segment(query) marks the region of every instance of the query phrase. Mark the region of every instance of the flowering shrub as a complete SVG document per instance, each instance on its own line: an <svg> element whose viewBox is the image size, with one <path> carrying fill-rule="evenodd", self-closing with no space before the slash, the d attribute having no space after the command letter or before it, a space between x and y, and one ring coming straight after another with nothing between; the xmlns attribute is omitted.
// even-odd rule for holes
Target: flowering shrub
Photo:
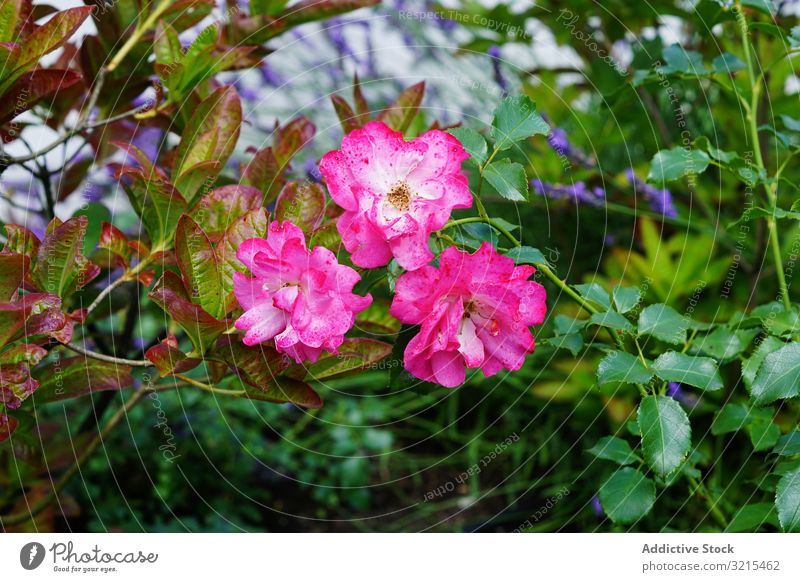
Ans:
<svg viewBox="0 0 800 582"><path fill-rule="evenodd" d="M582 19L583 2L543 2L522 11L501 6L475 20L442 11L426 29L444 35L478 22L509 23L476 34L455 53L482 60L491 90L481 80L472 108L446 110L450 97L421 83L381 84L372 48L366 57L353 47L343 19L356 9L387 10L392 24L411 36L423 14L369 0L231 3L221 15L211 0L100 3L60 11L13 0L2 5L0 72L4 239L0 259L0 463L0 521L4 528L55 528L54 502L124 418L134 428L145 395L157 404L158 424L171 463L179 457L164 407L176 392L182 421L194 414L221 431L211 402L251 425L261 417L272 431L247 438L274 473L296 488L321 479L313 495L321 513L369 510L372 480L413 482L428 456L465 452L456 482L442 474L411 506L458 494L430 511L472 507L487 490L547 510L502 526L503 530L550 528L668 529L747 531L800 531L800 312L792 286L798 251L797 155L800 135L791 59L800 49L796 18L772 2L714 0L672 7L690 31L678 45L651 39L652 7L612 1L618 10ZM369 80L322 61L335 89L327 108L314 104L271 125L271 100L251 95L253 75L269 87L285 85L272 42L300 43L303 58L316 52L300 29L322 21L329 47ZM519 71L504 59L507 44L528 41L524 23L535 18L578 52L580 69ZM438 61L431 44L405 39L421 62ZM188 429L223 449L214 430ZM291 443L308 438L289 454L273 436ZM433 439L417 458L405 451ZM483 433L499 425L509 430L482 440ZM409 504L404 490L397 495L398 513ZM568 76L584 72L592 82L584 85ZM327 129L326 114L338 119L340 128ZM402 469L382 457L402 455ZM323 461L304 453L319 445Z"/></svg>

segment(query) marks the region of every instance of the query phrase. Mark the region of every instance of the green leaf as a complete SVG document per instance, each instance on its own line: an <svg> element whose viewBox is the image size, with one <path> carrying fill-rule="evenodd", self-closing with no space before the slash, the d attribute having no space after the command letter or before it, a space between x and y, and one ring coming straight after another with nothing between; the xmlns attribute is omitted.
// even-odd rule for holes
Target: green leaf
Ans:
<svg viewBox="0 0 800 582"><path fill-rule="evenodd" d="M753 8L769 16L774 15L777 11L776 7L773 0L742 0L742 5L744 6Z"/></svg>
<svg viewBox="0 0 800 582"><path fill-rule="evenodd" d="M794 397L800 393L800 342L794 342L785 345L776 351L768 354L757 373L751 389L751 397L756 405L768 404L776 400Z"/></svg>
<svg viewBox="0 0 800 582"><path fill-rule="evenodd" d="M38 257L35 274L36 280L39 286L43 291L57 295L63 298L82 288L99 274L99 267L87 259L83 254L83 242L89 220L84 216L79 216L71 219L53 229L45 238L40 247Z"/></svg>
<svg viewBox="0 0 800 582"><path fill-rule="evenodd" d="M722 362L730 361L736 358L747 348L754 337L759 333L759 329L740 329L734 332L727 327L718 327L711 333L701 338L696 338L692 345L691 352L704 354Z"/></svg>
<svg viewBox="0 0 800 582"><path fill-rule="evenodd" d="M30 261L28 257L22 254L15 253L11 254L0 253L0 302L8 302L19 288L23 281L25 273L29 268Z"/></svg>
<svg viewBox="0 0 800 582"><path fill-rule="evenodd" d="M677 180L685 176L700 174L708 167L710 160L709 155L700 150L688 150L682 147L676 147L670 150L661 150L652 158L648 181L657 184Z"/></svg>
<svg viewBox="0 0 800 582"><path fill-rule="evenodd" d="M216 254L209 238L196 222L189 215L184 215L178 222L175 239L175 252L178 264L189 292L189 296L192 302L198 304L208 313L218 320L226 314L226 309L220 261Z"/></svg>
<svg viewBox="0 0 800 582"><path fill-rule="evenodd" d="M707 391L714 391L723 387L723 382L718 370L717 362L710 358L685 355L674 351L669 351L660 355L653 364L652 368L657 376L664 381L683 383Z"/></svg>
<svg viewBox="0 0 800 582"><path fill-rule="evenodd" d="M639 316L638 323L638 335L650 335L662 341L672 344L686 343L686 336L689 323L687 319L672 308L664 304L654 304L643 309Z"/></svg>
<svg viewBox="0 0 800 582"><path fill-rule="evenodd" d="M380 112L377 116L377 120L382 121L393 130L403 133L409 128L421 105L425 90L425 82L423 81L405 89L392 104Z"/></svg>
<svg viewBox="0 0 800 582"><path fill-rule="evenodd" d="M780 437L780 428L773 422L774 412L771 408L751 409L750 420L745 428L750 439L755 451L760 451L771 450L776 444Z"/></svg>
<svg viewBox="0 0 800 582"><path fill-rule="evenodd" d="M473 129L465 127L455 127L447 131L458 140L476 163L481 166L486 162L488 156L487 145L486 141L482 135Z"/></svg>
<svg viewBox="0 0 800 582"><path fill-rule="evenodd" d="M545 340L548 344L557 349L565 349L571 352L573 356L577 356L583 347L584 343L583 338L580 333L569 333L567 334L554 336Z"/></svg>
<svg viewBox="0 0 800 582"><path fill-rule="evenodd" d="M731 519L724 532L731 533L738 533L742 532L749 533L755 532L765 524L778 525L776 510L774 503L754 503L745 505L738 510Z"/></svg>
<svg viewBox="0 0 800 582"><path fill-rule="evenodd" d="M632 310L638 305L641 298L641 292L638 287L630 288L618 285L614 287L612 292L614 303L618 312L624 314Z"/></svg>
<svg viewBox="0 0 800 582"><path fill-rule="evenodd" d="M0 62L0 94L5 93L12 83L24 73L33 68L44 55L48 54L64 45L92 12L92 7L83 6L65 10L58 12L45 23L37 27L21 42L17 39L12 39L19 43L19 51L14 53L13 63L6 63Z"/></svg>
<svg viewBox="0 0 800 582"><path fill-rule="evenodd" d="M535 103L528 97L524 95L505 97L494 111L491 134L495 141L495 150L500 151L510 148L515 143L534 135L546 135L550 132L550 128L546 121L537 113Z"/></svg>
<svg viewBox="0 0 800 582"><path fill-rule="evenodd" d="M582 297L597 304L605 310L611 309L611 300L609 294L603 287L596 283L591 283L589 284L580 284L574 285L574 287Z"/></svg>
<svg viewBox="0 0 800 582"><path fill-rule="evenodd" d="M217 89L196 107L183 132L182 138L177 150L172 176L173 181L178 187L182 181L192 186L183 189L181 193L189 203L203 182L212 182L230 156L238 140L242 118L241 102L233 86L225 86ZM206 178L198 184L196 180L185 181L197 165L213 161L213 171L208 172Z"/></svg>
<svg viewBox="0 0 800 582"><path fill-rule="evenodd" d="M673 44L663 49L662 53L665 63L658 71L663 75L673 73L680 73L693 76L706 74L708 72L702 61L702 56L699 52L685 49L678 44Z"/></svg>
<svg viewBox="0 0 800 582"><path fill-rule="evenodd" d="M634 463L642 460L632 450L626 441L617 437L611 436L607 436L601 438L588 452L598 458L612 461L621 465L626 465Z"/></svg>
<svg viewBox="0 0 800 582"><path fill-rule="evenodd" d="M509 250L506 255L514 260L516 264L528 264L532 265L543 264L547 264L546 258L540 250L536 248L527 246L522 246L518 247L515 247Z"/></svg>
<svg viewBox="0 0 800 582"><path fill-rule="evenodd" d="M800 467L782 476L777 485L775 503L778 513L780 524L784 532L791 532L795 533L800 532Z"/></svg>
<svg viewBox="0 0 800 582"><path fill-rule="evenodd" d="M266 210L262 207L251 211L240 217L231 224L225 232L220 243L215 247L215 252L220 261L222 287L226 305L226 311L230 311L237 304L233 292L233 272L246 272L247 267L237 259L236 253L240 245L246 240L253 238L262 238L266 236L268 221Z"/></svg>
<svg viewBox="0 0 800 582"><path fill-rule="evenodd" d="M750 409L742 404L736 403L729 403L716 413L711 428L712 435L720 435L738 431L745 427L750 419Z"/></svg>
<svg viewBox="0 0 800 582"><path fill-rule="evenodd" d="M604 312L600 312L592 314L589 321L593 324L625 332L631 332L633 329L633 325L623 316L615 311L611 310Z"/></svg>
<svg viewBox="0 0 800 582"><path fill-rule="evenodd" d="M139 216L148 235L154 252L168 248L174 236L179 217L188 210L187 202L181 195L167 180L154 176L148 180L140 170L127 170L122 173L131 179L130 185L125 186L132 205Z"/></svg>
<svg viewBox="0 0 800 582"><path fill-rule="evenodd" d="M780 438L772 451L772 453L784 456L800 455L800 430L795 429Z"/></svg>
<svg viewBox="0 0 800 582"><path fill-rule="evenodd" d="M660 475L664 476L670 473L680 466L688 453L691 445L691 429L688 417L677 401L669 397L663 396L648 396L643 398L639 406L637 419L642 435L642 447L645 459L654 471Z"/></svg>
<svg viewBox="0 0 800 582"><path fill-rule="evenodd" d="M712 64L712 68L714 72L724 73L726 74L745 69L747 65L735 55L731 53L725 52L713 59Z"/></svg>
<svg viewBox="0 0 800 582"><path fill-rule="evenodd" d="M618 470L601 485L599 492L599 499L604 511L614 523L625 524L633 523L648 513L654 504L656 491L654 483L640 472L629 467L625 467Z"/></svg>
<svg viewBox="0 0 800 582"><path fill-rule="evenodd" d="M619 382L637 384L645 384L652 378L653 372L648 368L636 357L626 352L615 351L611 351L602 359L598 366L597 375L600 385L612 382Z"/></svg>
<svg viewBox="0 0 800 582"><path fill-rule="evenodd" d="M753 353L751 357L743 361L742 368L742 378L747 389L750 392L757 373L768 354L776 351L787 344L777 338L770 336L765 336Z"/></svg>
<svg viewBox="0 0 800 582"><path fill-rule="evenodd" d="M527 200L528 188L528 184L524 169L519 163L513 162L507 159L501 159L493 162L484 169L483 175L487 182L497 191L499 195L508 200L515 201L522 201Z"/></svg>

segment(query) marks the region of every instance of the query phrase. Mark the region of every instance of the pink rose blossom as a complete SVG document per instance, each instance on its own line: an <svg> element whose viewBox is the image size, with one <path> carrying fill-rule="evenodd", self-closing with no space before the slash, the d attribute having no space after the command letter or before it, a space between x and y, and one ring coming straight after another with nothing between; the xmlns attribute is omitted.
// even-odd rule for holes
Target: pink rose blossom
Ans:
<svg viewBox="0 0 800 582"><path fill-rule="evenodd" d="M405 324L421 324L421 330L409 343L405 351L404 364L407 371L418 378L453 388L465 381L466 368L481 368L487 378L504 369L517 370L522 366L526 355L533 352L535 343L529 326L541 324L546 316L545 290L539 283L527 280L536 270L531 266L515 266L513 259L501 256L489 243L485 243L472 255L451 246L441 253L439 267L426 266L419 270L405 273L398 280L390 313Z"/></svg>
<svg viewBox="0 0 800 582"><path fill-rule="evenodd" d="M307 248L303 232L289 221L281 222L271 222L266 239L255 238L244 241L237 251L237 257L255 277L250 278L240 273L234 273L234 294L245 312L235 323L237 329L246 330L243 342L247 345L256 345L273 339L277 350L290 356L297 362L316 361L323 349L335 353L344 339L344 335L353 325L356 314L370 305L373 297L353 295L352 288L361 279L354 269L339 264L334 254L324 247L315 247L312 252Z"/></svg>
<svg viewBox="0 0 800 582"><path fill-rule="evenodd" d="M345 136L341 150L329 152L321 159L320 172L325 178L332 198L345 211L336 223L345 247L352 255L352 262L361 267L372 268L386 265L393 256L404 270L415 270L429 263L433 256L428 246L429 234L442 228L449 219L453 208L469 208L472 203L466 176L461 172L461 163L470 156L455 137L441 131L432 130L409 142L405 141L401 133L392 130L381 122L371 122Z"/></svg>

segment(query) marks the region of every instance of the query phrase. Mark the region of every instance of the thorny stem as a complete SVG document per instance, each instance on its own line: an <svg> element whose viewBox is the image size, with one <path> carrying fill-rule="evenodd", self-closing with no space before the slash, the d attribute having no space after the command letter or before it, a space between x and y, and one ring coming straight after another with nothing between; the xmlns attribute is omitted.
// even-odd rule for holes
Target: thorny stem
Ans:
<svg viewBox="0 0 800 582"><path fill-rule="evenodd" d="M751 98L750 103L746 110L749 129L757 168L766 172L760 145L758 130L758 105L762 86L763 76L756 77L751 49L748 24L742 8L741 0L736 1L736 13L737 23L741 31L744 55L751 87ZM775 265L783 304L787 311L791 309L791 304L784 269L775 213L777 206L777 180L773 183L764 186L772 213L767 222L770 244Z"/></svg>

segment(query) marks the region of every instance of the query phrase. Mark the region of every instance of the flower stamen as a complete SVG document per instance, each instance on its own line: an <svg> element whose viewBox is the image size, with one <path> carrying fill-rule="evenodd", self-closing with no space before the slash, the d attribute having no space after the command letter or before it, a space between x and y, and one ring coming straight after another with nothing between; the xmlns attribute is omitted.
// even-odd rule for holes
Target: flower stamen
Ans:
<svg viewBox="0 0 800 582"><path fill-rule="evenodd" d="M405 211L409 209L412 196L413 193L409 185L404 181L399 181L391 188L387 194L387 201L398 210Z"/></svg>

